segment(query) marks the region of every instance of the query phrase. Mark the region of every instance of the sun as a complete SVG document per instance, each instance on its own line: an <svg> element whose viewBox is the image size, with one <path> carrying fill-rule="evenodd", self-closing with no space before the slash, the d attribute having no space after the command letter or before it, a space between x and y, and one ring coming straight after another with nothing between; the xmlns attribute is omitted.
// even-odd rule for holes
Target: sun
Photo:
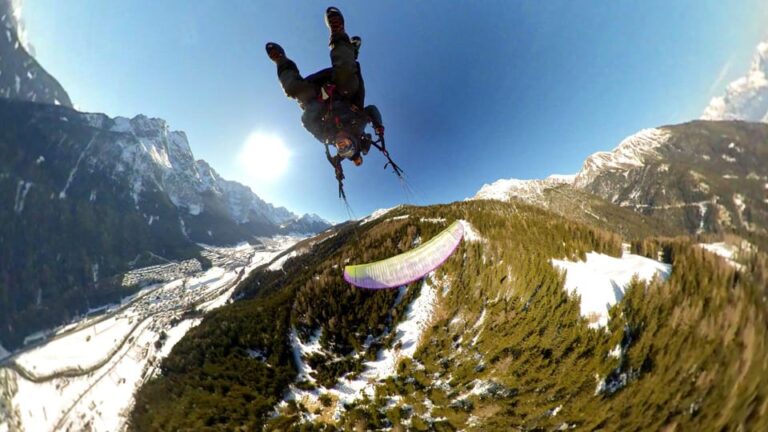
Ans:
<svg viewBox="0 0 768 432"><path fill-rule="evenodd" d="M261 132L255 132L250 134L244 143L238 157L239 164L245 171L250 176L258 180L274 180L279 178L286 170L290 156L290 152L281 138L273 134L269 134Z"/></svg>

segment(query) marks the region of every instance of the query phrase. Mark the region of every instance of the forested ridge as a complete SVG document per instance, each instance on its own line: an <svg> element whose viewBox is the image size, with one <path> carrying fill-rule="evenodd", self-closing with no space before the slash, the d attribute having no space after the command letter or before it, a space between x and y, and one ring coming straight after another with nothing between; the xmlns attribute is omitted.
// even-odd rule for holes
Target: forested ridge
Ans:
<svg viewBox="0 0 768 432"><path fill-rule="evenodd" d="M768 278L765 254L755 251L740 258L741 270L697 246L695 237L661 237L645 226L631 230L639 235L632 239L575 222L542 209L517 202L475 201L427 207L402 206L367 224L349 224L302 247L310 250L287 261L280 271L255 270L238 288L238 301L210 314L178 343L162 365L162 373L139 390L130 425L135 430L449 430L551 430L559 428L618 430L657 430L669 427L688 429L761 429L766 427L768 365L765 294ZM363 362L392 341L389 331L402 317L405 306L419 293L420 283L413 283L396 305L397 290L369 291L351 287L341 278L344 264L374 261L400 253L434 236L454 220L465 219L483 238L479 241L466 241L432 277L432 283L439 286L436 310L414 358L400 361L397 374L379 385L375 396L345 407L336 422L322 412L336 408L334 399L322 393L341 376L353 376L364 369ZM612 307L608 329L593 328L579 313L579 301L563 289L564 275L552 266L551 259L583 260L588 251L620 257L624 242L636 253L673 264L669 280L634 281L621 302ZM315 369L315 382L295 382L297 374L289 337L293 328L303 341L319 333L322 352L304 360ZM296 400L276 410L290 384L300 388L316 388L321 395L322 407L309 407ZM317 415L310 423L302 411Z"/></svg>

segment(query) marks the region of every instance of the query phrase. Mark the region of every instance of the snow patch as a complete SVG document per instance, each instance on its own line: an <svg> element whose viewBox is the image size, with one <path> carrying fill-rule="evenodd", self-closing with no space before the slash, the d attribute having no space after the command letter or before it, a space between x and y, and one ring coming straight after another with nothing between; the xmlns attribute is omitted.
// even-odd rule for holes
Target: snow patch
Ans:
<svg viewBox="0 0 768 432"><path fill-rule="evenodd" d="M404 318L393 331L395 336L392 342L392 347L380 350L375 361L364 362L365 370L353 379L342 377L335 387L322 392L338 399L333 418L340 419L344 404L353 403L364 396L373 397L378 381L396 375L396 366L400 358L412 358L417 348L424 330L430 324L437 299L436 289L428 282L429 278L425 278L420 293L406 309ZM313 335L309 342L305 344L300 341L293 329L290 338L299 374L297 381L305 380L314 382L310 375L312 369L304 362L303 357L320 351L319 334ZM301 401L316 405L321 392L317 390L305 391L292 386L285 399Z"/></svg>
<svg viewBox="0 0 768 432"><path fill-rule="evenodd" d="M292 251L284 255L269 265L268 270L272 271L276 271L281 270L286 262L290 259L301 254L296 251Z"/></svg>
<svg viewBox="0 0 768 432"><path fill-rule="evenodd" d="M77 172L82 161L86 154L90 149L96 138L99 134L95 134L91 139L79 156L74 167L70 172L68 179L63 189L59 194L59 199L65 199L67 195L67 191L71 184Z"/></svg>
<svg viewBox="0 0 768 432"><path fill-rule="evenodd" d="M394 210L401 206L395 206L395 207L379 209L375 211L370 215L362 220L361 220L359 224L361 225L366 224L381 217Z"/></svg>
<svg viewBox="0 0 768 432"><path fill-rule="evenodd" d="M37 158L36 163L38 165L43 164L41 163L45 162L45 157L41 155Z"/></svg>
<svg viewBox="0 0 768 432"><path fill-rule="evenodd" d="M551 261L554 266L566 272L565 289L572 294L577 294L581 297L580 304L581 315L590 320L590 327L599 328L607 325L609 308L622 299L627 285L636 274L643 281L649 281L658 275L665 280L671 272L671 265L661 263L641 256L630 254L625 254L620 258L616 258L602 254L591 252L586 254L586 262L574 262L554 259Z"/></svg>
<svg viewBox="0 0 768 432"><path fill-rule="evenodd" d="M16 195L14 205L14 211L16 214L20 214L23 212L25 199L30 189L34 184L31 182L27 182L20 180L17 185Z"/></svg>
<svg viewBox="0 0 768 432"><path fill-rule="evenodd" d="M621 345L622 344L617 344L617 346L612 350L608 353L608 356L614 358L619 359L621 356L623 352Z"/></svg>
<svg viewBox="0 0 768 432"><path fill-rule="evenodd" d="M191 215L199 215L202 211L202 205L194 204L188 204L188 213Z"/></svg>
<svg viewBox="0 0 768 432"><path fill-rule="evenodd" d="M422 218L421 217L420 222L437 223L442 223L446 222L446 219L444 218Z"/></svg>
<svg viewBox="0 0 768 432"><path fill-rule="evenodd" d="M485 242L485 240L476 229L472 226L470 222L463 220L459 220L463 226L464 230L464 240L468 242Z"/></svg>
<svg viewBox="0 0 768 432"><path fill-rule="evenodd" d="M417 348L424 330L430 324L437 299L436 289L428 282L429 278L424 279L419 296L406 308L404 320L400 322L394 330L396 336L392 342L392 347L379 351L376 361L370 361L363 363L366 368L357 378L351 380L344 378L340 379L335 389L340 400L344 403L351 403L361 398L364 394L370 397L374 397L375 384L379 381L388 377L396 375L396 367L400 358L412 358ZM435 273L431 273L429 277L433 277Z"/></svg>
<svg viewBox="0 0 768 432"><path fill-rule="evenodd" d="M751 250L751 245L745 241L741 248L737 246L723 242L717 242L715 243L700 243L698 246L725 259L728 264L739 270L743 269L743 265L738 263L735 259L738 253L745 249L747 250Z"/></svg>
<svg viewBox="0 0 768 432"><path fill-rule="evenodd" d="M707 209L706 203L704 202L700 202L702 203L698 203L699 208L700 220L699 226L697 229L697 234L703 233L704 232L705 224L705 220Z"/></svg>

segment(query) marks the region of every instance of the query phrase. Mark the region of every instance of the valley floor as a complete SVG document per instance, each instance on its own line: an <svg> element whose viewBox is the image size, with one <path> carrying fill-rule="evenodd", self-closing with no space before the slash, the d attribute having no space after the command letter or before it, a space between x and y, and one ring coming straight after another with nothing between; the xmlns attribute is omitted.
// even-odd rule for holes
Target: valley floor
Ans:
<svg viewBox="0 0 768 432"><path fill-rule="evenodd" d="M266 247L258 249L246 244L231 248L208 248L206 255L213 261L213 267L192 276L149 287L118 306L108 308L108 312L98 317L91 317L64 327L43 344L18 352L4 360L0 373L0 432L13 431L83 430L87 429L116 431L124 428L127 415L132 408L134 393L145 381L155 375L160 362L187 331L198 324L205 313L227 303L240 280L252 270L273 260L301 239L294 237L279 237L265 241Z"/></svg>

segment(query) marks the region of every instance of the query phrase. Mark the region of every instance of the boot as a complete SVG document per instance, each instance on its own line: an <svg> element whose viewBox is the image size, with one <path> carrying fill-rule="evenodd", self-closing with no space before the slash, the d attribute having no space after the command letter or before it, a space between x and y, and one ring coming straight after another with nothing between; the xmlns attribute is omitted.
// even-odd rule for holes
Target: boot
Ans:
<svg viewBox="0 0 768 432"><path fill-rule="evenodd" d="M331 44L341 39L349 39L345 31L344 18L339 9L335 7L328 7L325 14L325 22L330 31L330 38Z"/></svg>
<svg viewBox="0 0 768 432"><path fill-rule="evenodd" d="M272 42L268 42L265 47L268 56L271 60L277 64L281 62L285 57L285 52L283 48L279 44Z"/></svg>
<svg viewBox="0 0 768 432"><path fill-rule="evenodd" d="M328 7L325 14L325 22L331 33L331 35L338 33L345 33L344 22L344 18L342 14L338 8L334 7Z"/></svg>

